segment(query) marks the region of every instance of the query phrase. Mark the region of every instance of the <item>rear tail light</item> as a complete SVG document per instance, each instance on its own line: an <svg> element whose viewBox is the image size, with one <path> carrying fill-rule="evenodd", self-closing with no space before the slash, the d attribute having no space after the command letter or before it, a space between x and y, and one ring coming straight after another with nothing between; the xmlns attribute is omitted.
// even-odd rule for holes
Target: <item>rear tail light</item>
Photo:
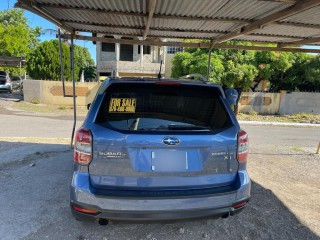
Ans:
<svg viewBox="0 0 320 240"><path fill-rule="evenodd" d="M237 158L239 163L243 163L247 161L248 154L249 148L248 149L249 142L248 135L245 131L241 129L238 133L238 143Z"/></svg>
<svg viewBox="0 0 320 240"><path fill-rule="evenodd" d="M176 82L164 81L158 81L153 84L160 85L175 86L181 85L181 83L180 82Z"/></svg>
<svg viewBox="0 0 320 240"><path fill-rule="evenodd" d="M78 206L72 205L72 209L76 211L88 214L95 215L99 213L98 211L87 209L83 208Z"/></svg>
<svg viewBox="0 0 320 240"><path fill-rule="evenodd" d="M232 206L235 210L236 209L240 208L244 206L248 203L248 200L241 202L236 204Z"/></svg>
<svg viewBox="0 0 320 240"><path fill-rule="evenodd" d="M79 164L83 165L87 165L91 162L92 158L92 136L90 130L89 130L81 128L76 132L75 139L74 157L74 161Z"/></svg>

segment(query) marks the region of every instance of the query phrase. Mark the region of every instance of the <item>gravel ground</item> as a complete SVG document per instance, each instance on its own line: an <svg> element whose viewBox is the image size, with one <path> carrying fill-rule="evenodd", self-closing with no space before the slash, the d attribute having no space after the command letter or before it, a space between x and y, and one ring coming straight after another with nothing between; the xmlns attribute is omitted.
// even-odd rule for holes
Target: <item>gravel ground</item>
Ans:
<svg viewBox="0 0 320 240"><path fill-rule="evenodd" d="M69 186L72 174L72 151L65 145L30 143L18 143L8 142L0 151L0 158L7 155L6 145L10 145L17 150L28 147L38 152L30 152L25 156L18 156L9 164L0 165L0 182L2 217L0 221L0 236L1 240L12 239L28 239L32 240L43 239L85 239L148 240L173 239L177 240L212 239L319 239L320 231L320 215L318 178L320 157L312 153L308 147L297 151L287 147L271 146L252 146L248 167L253 182L252 191L252 199L244 211L238 215L224 219L208 219L162 224L141 224L111 223L106 226L100 226L96 224L75 221L71 215L68 204Z"/></svg>
<svg viewBox="0 0 320 240"><path fill-rule="evenodd" d="M8 93L4 93L0 92L0 108L6 108L10 107L15 103L13 102L18 102L23 100L23 95L16 93L11 93L13 94Z"/></svg>

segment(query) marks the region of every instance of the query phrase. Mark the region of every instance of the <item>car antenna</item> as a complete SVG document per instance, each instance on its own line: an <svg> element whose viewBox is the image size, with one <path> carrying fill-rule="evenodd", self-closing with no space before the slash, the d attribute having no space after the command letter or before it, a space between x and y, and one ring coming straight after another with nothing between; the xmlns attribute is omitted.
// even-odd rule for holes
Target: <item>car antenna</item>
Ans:
<svg viewBox="0 0 320 240"><path fill-rule="evenodd" d="M162 61L161 59L160 65L160 69L157 77L158 77L159 81L162 77L161 72L162 65Z"/></svg>

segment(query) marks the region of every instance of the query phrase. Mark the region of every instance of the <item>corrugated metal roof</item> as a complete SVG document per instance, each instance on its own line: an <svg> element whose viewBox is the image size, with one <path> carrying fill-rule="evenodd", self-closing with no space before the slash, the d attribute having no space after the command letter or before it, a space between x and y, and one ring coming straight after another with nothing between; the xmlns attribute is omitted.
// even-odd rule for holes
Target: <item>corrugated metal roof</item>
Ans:
<svg viewBox="0 0 320 240"><path fill-rule="evenodd" d="M238 27L243 26L243 24L229 22L215 21L211 22L207 21L195 21L189 20L191 21L183 20L161 19L153 19L152 26L152 28L159 29L187 29L195 31L230 31Z"/></svg>
<svg viewBox="0 0 320 240"><path fill-rule="evenodd" d="M316 36L320 34L320 29L306 28L294 26L278 25L268 25L254 32L263 34L274 35L285 36L303 38L307 36Z"/></svg>
<svg viewBox="0 0 320 240"><path fill-rule="evenodd" d="M130 27L135 26L142 27L145 25L145 21L144 17L134 16L124 16L120 15L116 17L108 15L107 18L105 13L101 12L85 11L80 11L78 10L76 11L68 9L60 9L56 8L51 10L52 14L58 18L63 21L76 21L86 23L104 24L117 25L121 25ZM48 10L48 7L43 9Z"/></svg>
<svg viewBox="0 0 320 240"><path fill-rule="evenodd" d="M146 1L144 0L89 0L38 0L32 2L43 4L56 4L62 6L60 7L66 6L70 6L76 8L84 8L95 9L106 10L122 12L146 12Z"/></svg>
<svg viewBox="0 0 320 240"><path fill-rule="evenodd" d="M74 28L79 30L77 31L81 31L85 32L88 28L90 32L103 33L113 34L118 35L124 35L141 36L142 34L142 30L130 29L126 29L110 27L105 27L89 25L82 24L76 23L71 23L73 24L69 24Z"/></svg>
<svg viewBox="0 0 320 240"><path fill-rule="evenodd" d="M258 19L262 18L265 14L269 14L268 15L281 10L285 8L290 6L291 4L280 3L278 2L273 2L253 0L232 0L230 1L225 1L226 3L224 7L217 12L217 13L212 16L215 17L228 18L245 19Z"/></svg>
<svg viewBox="0 0 320 240"><path fill-rule="evenodd" d="M179 38L204 38L219 42L230 40L242 40L279 43L295 41L299 39L305 39L320 35L320 0L301 0L294 4L286 1L260 0L167 0L157 0L149 29L147 25L151 0L35 0L18 0L17 6L30 10L56 23L69 30L81 31L97 33L120 34L126 35L154 37L161 36ZM275 24L278 22L287 24L285 25ZM255 23L262 20L261 25ZM298 7L301 2L303 6ZM246 28L251 30L246 32Z"/></svg>
<svg viewBox="0 0 320 240"><path fill-rule="evenodd" d="M236 40L240 41L244 41L261 42L278 43L287 43L292 41L296 41L300 39L292 38L286 38L276 37L269 35L271 36L261 36L251 35L247 35L245 36L241 36L236 38Z"/></svg>
<svg viewBox="0 0 320 240"><path fill-rule="evenodd" d="M191 32L185 32L173 31L157 30L151 30L150 32L150 36L159 37L178 38L188 38L188 36L195 39L204 39L213 38L219 35L220 34L213 33L209 33Z"/></svg>
<svg viewBox="0 0 320 240"><path fill-rule="evenodd" d="M312 24L319 25L320 23L320 7L315 7L310 9L294 15L284 19L281 21L288 22L301 23L308 24Z"/></svg>

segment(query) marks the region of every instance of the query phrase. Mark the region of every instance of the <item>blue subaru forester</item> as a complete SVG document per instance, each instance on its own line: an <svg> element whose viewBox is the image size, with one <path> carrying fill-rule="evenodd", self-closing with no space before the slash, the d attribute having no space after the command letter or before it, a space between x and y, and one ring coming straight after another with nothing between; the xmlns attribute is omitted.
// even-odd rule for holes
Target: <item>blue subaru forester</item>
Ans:
<svg viewBox="0 0 320 240"><path fill-rule="evenodd" d="M248 137L246 132L241 129L228 103L222 88L218 85L199 81L162 79L128 78L111 78L103 82L91 106L82 127L76 132L74 156L74 171L71 189L71 210L77 220L95 221L105 225L110 220L171 220L202 217L227 217L241 211L249 201L251 184L246 168L248 152Z"/></svg>

